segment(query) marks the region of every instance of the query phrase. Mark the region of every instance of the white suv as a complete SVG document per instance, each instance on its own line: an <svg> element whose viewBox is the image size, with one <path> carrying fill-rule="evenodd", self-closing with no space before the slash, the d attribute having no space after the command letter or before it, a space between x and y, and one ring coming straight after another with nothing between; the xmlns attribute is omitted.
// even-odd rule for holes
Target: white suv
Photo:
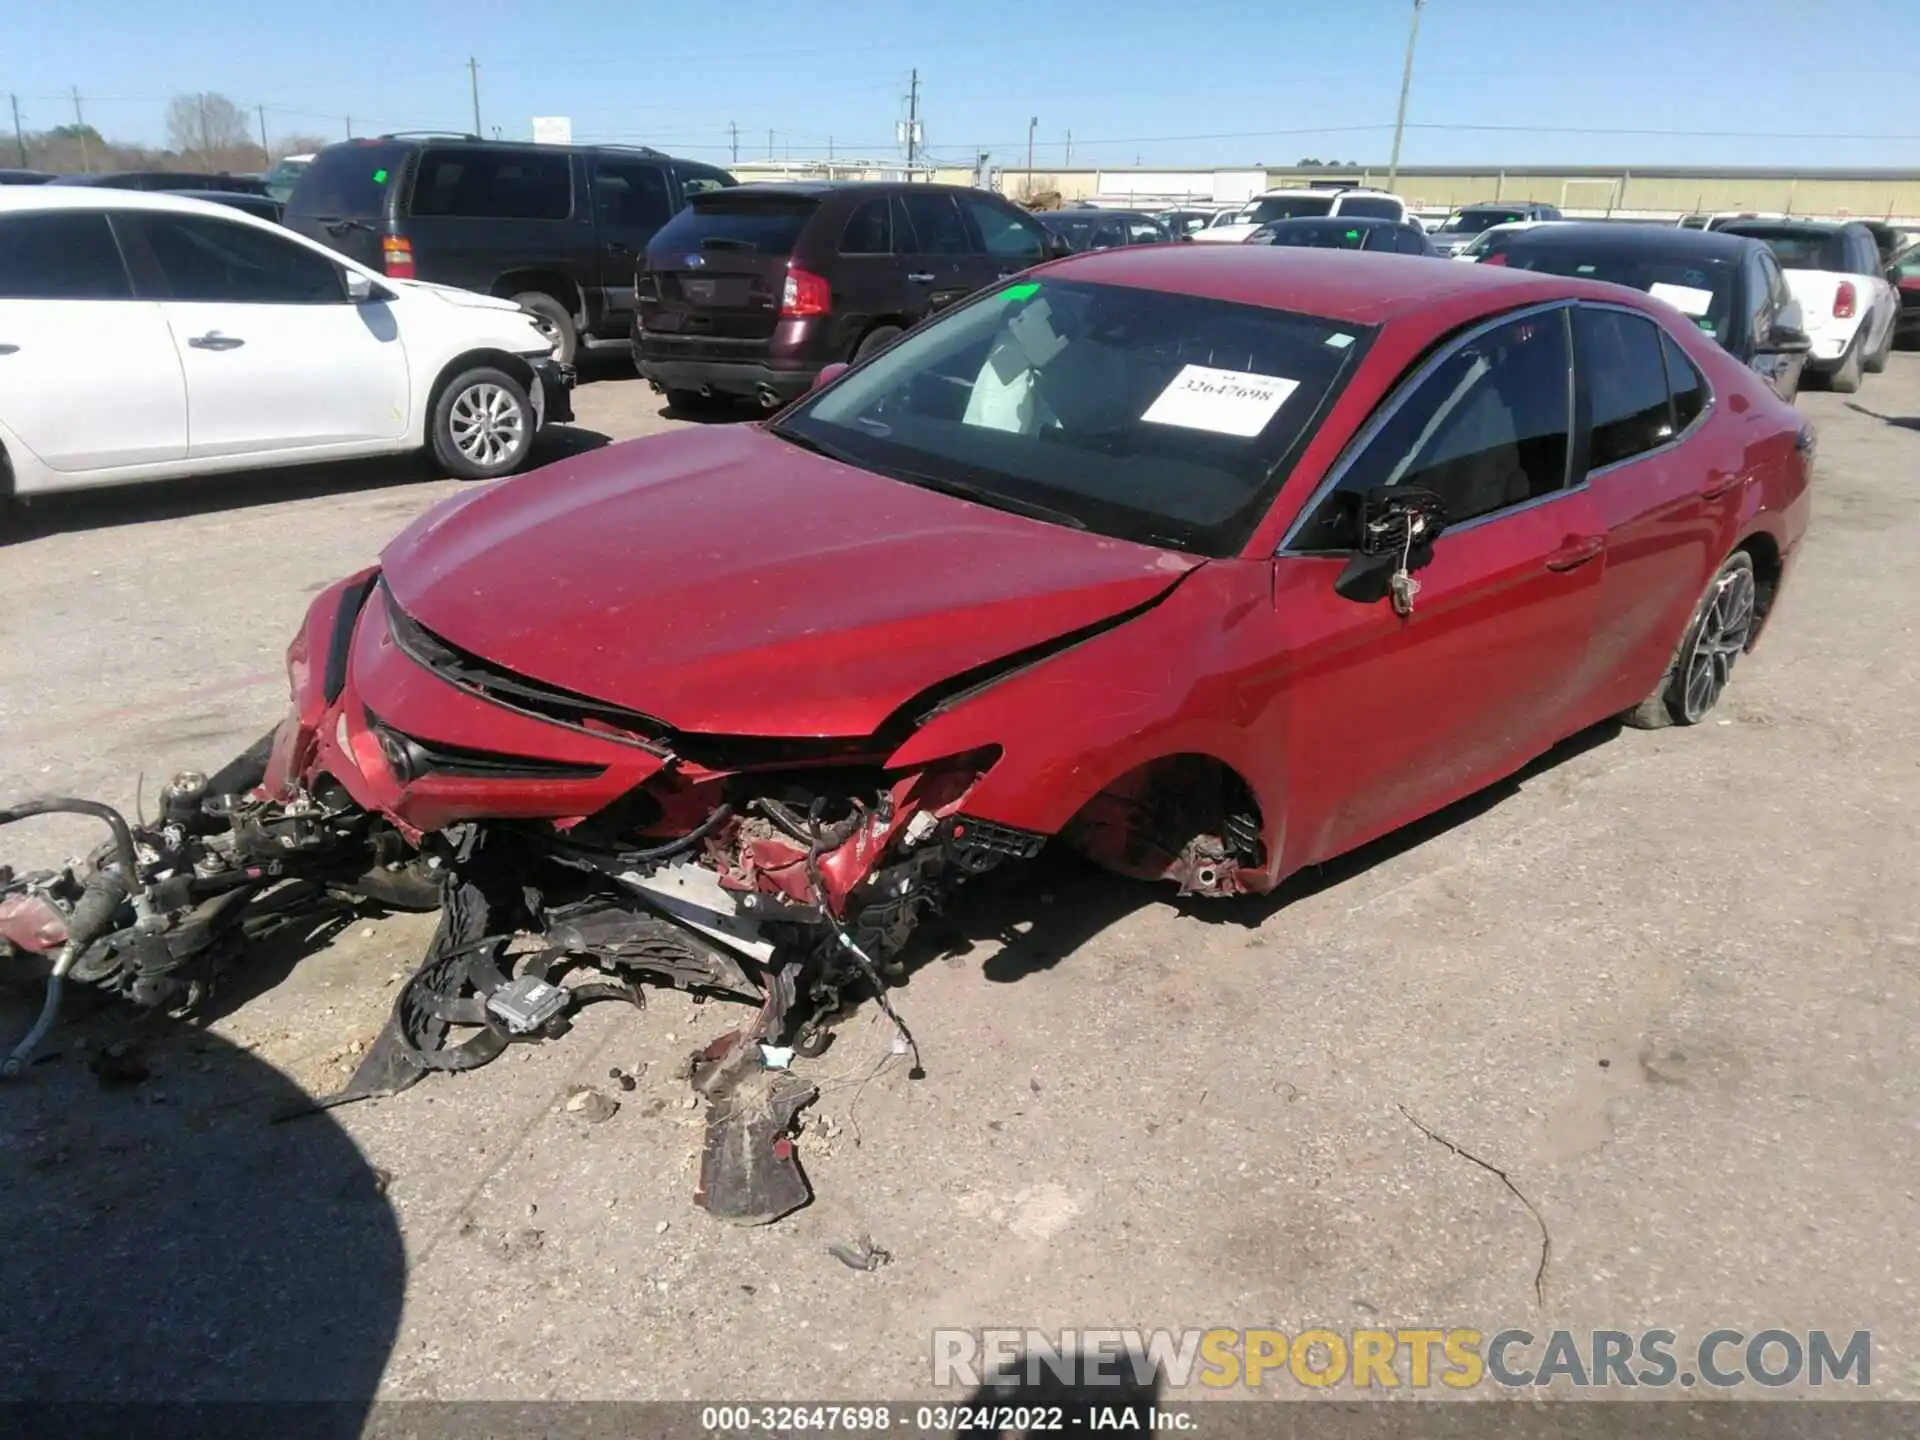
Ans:
<svg viewBox="0 0 1920 1440"><path fill-rule="evenodd" d="M1362 187L1270 190L1244 204L1226 224L1219 221L1193 234L1194 241L1232 243L1245 242L1260 227L1278 220L1307 217L1344 216L1387 219L1402 223L1413 221L1412 211L1401 197L1381 191Z"/></svg>
<svg viewBox="0 0 1920 1440"><path fill-rule="evenodd" d="M570 418L571 373L558 365L533 319L510 301L381 276L274 224L219 206L164 194L77 187L8 187L0 192L0 496L428 448L448 471L464 478L491 478L522 466L542 425Z"/></svg>

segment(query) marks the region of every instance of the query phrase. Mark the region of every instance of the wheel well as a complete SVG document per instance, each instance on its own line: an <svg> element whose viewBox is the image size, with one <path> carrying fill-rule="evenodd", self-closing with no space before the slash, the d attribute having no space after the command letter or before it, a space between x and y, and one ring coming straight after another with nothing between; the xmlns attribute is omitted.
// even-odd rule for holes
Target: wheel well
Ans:
<svg viewBox="0 0 1920 1440"><path fill-rule="evenodd" d="M584 293L578 283L556 272L542 271L517 271L503 275L494 282L490 293L501 298L509 298L517 294L534 292L546 294L568 308L576 322L582 324L586 323Z"/></svg>
<svg viewBox="0 0 1920 1440"><path fill-rule="evenodd" d="M482 366L497 368L512 376L530 391L535 379L531 366L521 357L497 349L476 349L455 357L442 368L429 391L424 409L422 434L430 438L433 419L440 398L453 379L468 370Z"/></svg>
<svg viewBox="0 0 1920 1440"><path fill-rule="evenodd" d="M1230 894L1252 887L1240 881L1240 872L1257 873L1266 869L1265 825L1254 790L1234 768L1208 754L1182 753L1157 758L1114 779L1089 800L1061 832L1063 841L1103 866L1137 878L1178 880L1183 893Z"/></svg>
<svg viewBox="0 0 1920 1440"><path fill-rule="evenodd" d="M1743 540L1736 549L1736 553L1745 552L1750 558L1754 569L1756 594L1754 635L1756 638L1770 609L1782 575L1782 559L1777 543L1772 536L1764 532L1757 532Z"/></svg>

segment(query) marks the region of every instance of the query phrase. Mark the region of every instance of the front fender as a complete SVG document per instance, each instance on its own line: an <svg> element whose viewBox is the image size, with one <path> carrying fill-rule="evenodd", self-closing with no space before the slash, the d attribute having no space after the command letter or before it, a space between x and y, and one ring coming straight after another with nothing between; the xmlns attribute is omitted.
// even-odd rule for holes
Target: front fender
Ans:
<svg viewBox="0 0 1920 1440"><path fill-rule="evenodd" d="M1231 560L1209 563L1192 573L1166 601L1136 619L1018 673L925 722L887 761L889 768L922 766L940 757L995 745L1003 755L970 792L965 810L979 818L1050 835L1058 832L1100 791L1141 764L1176 754L1207 755L1230 767L1247 783L1260 807L1270 856L1280 854L1282 758L1258 742L1256 722L1267 706L1257 674L1270 639L1271 562Z"/></svg>

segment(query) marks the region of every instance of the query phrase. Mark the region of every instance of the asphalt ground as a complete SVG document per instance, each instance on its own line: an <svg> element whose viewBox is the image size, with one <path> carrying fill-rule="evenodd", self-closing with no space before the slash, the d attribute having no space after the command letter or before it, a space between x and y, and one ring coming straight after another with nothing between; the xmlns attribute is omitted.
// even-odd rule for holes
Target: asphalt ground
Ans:
<svg viewBox="0 0 1920 1440"><path fill-rule="evenodd" d="M868 1005L809 1072L823 1090L800 1139L816 1202L766 1229L730 1229L691 1206L701 1123L676 1064L741 1017L720 1003L593 1007L564 1039L320 1119L267 1124L274 1106L344 1079L427 940L432 917L365 918L328 942L272 946L195 1024L150 1023L139 1032L143 1083L88 1068L127 1017L77 1003L45 1064L0 1091L3 1397L875 1398L935 1394L930 1333L938 1327L1253 1327L1675 1330L1681 1352L1713 1329L1872 1332L1872 1395L1920 1395L1920 1160L1917 636L1920 626L1920 355L1903 353L1858 396L1802 395L1821 435L1813 527L1786 599L1711 723L1689 730L1588 732L1510 782L1257 901L1196 905L1056 859L926 934L898 1003L922 1042L927 1075L910 1080ZM311 596L456 486L412 460L249 475L44 503L0 552L0 797L55 789L131 806L178 767L212 768L267 729L284 705L283 650ZM612 360L594 366L548 456L682 424ZM46 865L93 835L40 821L5 833L0 859ZM39 992L23 973L0 983L0 1027L23 1031ZM603 1123L565 1108L570 1086L593 1085L620 1105ZM890 1262L855 1271L827 1249L868 1239ZM1308 1393L1281 1368L1261 1393Z"/></svg>

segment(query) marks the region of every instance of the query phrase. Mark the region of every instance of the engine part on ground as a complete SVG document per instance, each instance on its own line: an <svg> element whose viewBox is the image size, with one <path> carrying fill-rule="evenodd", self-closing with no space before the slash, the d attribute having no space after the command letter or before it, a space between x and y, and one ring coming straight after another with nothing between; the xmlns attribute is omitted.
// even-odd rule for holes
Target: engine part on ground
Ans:
<svg viewBox="0 0 1920 1440"><path fill-rule="evenodd" d="M695 1203L717 1219L736 1225L766 1225L809 1203L812 1190L799 1164L791 1130L798 1112L817 1097L817 1088L790 1070L769 1068L761 1060L757 1046L738 1044L733 1048L753 1061L737 1070L721 1093L708 1092L708 1113Z"/></svg>

